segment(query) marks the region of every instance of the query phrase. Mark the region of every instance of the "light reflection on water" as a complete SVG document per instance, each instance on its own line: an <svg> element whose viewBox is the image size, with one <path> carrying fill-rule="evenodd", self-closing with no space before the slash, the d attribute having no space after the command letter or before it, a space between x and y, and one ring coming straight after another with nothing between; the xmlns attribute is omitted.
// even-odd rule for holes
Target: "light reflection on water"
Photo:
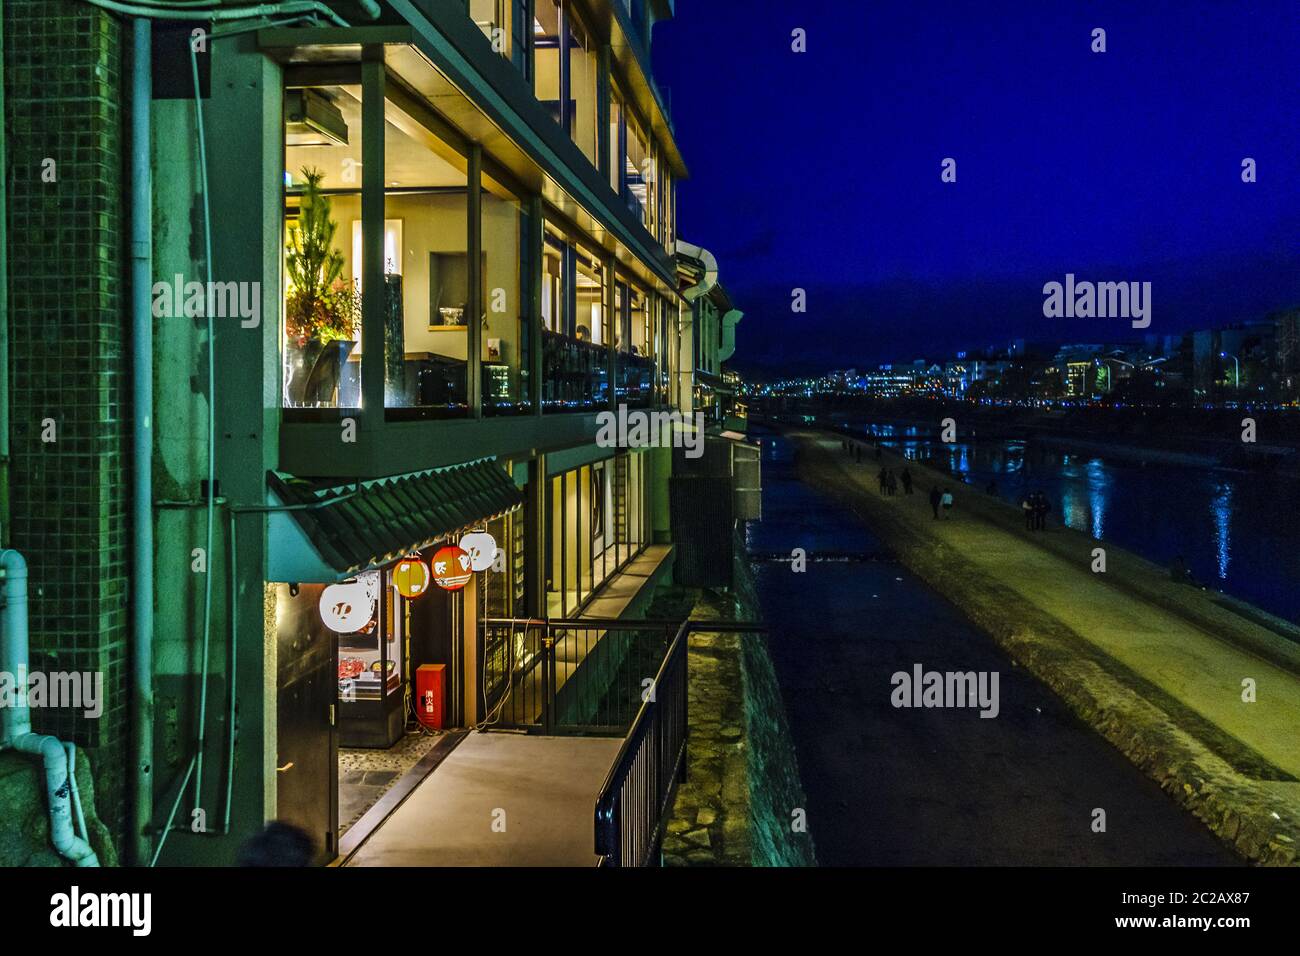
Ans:
<svg viewBox="0 0 1300 956"><path fill-rule="evenodd" d="M1049 498L1052 520L1118 544L1166 567L1181 555L1196 579L1292 620L1300 620L1300 511L1290 504L1300 499L1300 478L1266 474L1229 472L1200 467L1072 454L1014 441L940 443L935 435L913 426L901 430L885 425L863 429L910 459L946 464L973 486L983 488L994 480L998 496L1015 504L1025 494L1041 489Z"/></svg>

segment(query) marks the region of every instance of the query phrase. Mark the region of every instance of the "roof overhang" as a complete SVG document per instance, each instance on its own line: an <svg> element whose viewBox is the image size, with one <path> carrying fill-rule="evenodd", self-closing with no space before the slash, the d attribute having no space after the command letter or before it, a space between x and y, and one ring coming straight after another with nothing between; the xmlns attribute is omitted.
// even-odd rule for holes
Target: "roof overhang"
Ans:
<svg viewBox="0 0 1300 956"><path fill-rule="evenodd" d="M376 480L345 484L312 482L268 471L268 495L270 502L268 581L335 582L392 563L405 555L477 527L520 507L524 496L513 478L492 459Z"/></svg>

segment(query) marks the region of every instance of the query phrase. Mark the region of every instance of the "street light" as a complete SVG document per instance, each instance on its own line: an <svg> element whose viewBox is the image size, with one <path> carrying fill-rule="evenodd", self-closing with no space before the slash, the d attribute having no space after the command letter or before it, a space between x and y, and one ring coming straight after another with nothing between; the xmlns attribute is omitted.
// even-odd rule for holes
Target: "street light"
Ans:
<svg viewBox="0 0 1300 956"><path fill-rule="evenodd" d="M1238 357L1235 355L1221 351L1219 354L1221 358L1230 357L1234 360L1234 388L1240 390L1240 367Z"/></svg>

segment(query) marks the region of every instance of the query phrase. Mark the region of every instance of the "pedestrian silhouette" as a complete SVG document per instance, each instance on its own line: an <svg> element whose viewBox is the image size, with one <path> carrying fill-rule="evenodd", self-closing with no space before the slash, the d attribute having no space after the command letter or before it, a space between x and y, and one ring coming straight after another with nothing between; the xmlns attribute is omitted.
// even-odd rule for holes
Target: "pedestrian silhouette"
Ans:
<svg viewBox="0 0 1300 956"><path fill-rule="evenodd" d="M901 479L905 494L910 496L913 492L913 479L909 469L905 467L901 475Z"/></svg>
<svg viewBox="0 0 1300 956"><path fill-rule="evenodd" d="M933 512L933 516L936 521L939 517L939 511L942 500L942 496L937 486L932 486L929 495L929 501Z"/></svg>

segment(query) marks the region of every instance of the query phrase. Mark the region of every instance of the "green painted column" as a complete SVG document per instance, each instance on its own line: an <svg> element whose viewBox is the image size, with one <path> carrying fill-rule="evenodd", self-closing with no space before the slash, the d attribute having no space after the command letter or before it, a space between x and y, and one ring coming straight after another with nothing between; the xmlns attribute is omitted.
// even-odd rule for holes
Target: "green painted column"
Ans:
<svg viewBox="0 0 1300 956"><path fill-rule="evenodd" d="M544 234L544 215L542 199L539 195L531 195L527 201L528 223L527 237L528 249L527 260L530 264L531 272L527 285L528 293L528 310L527 319L530 323L532 347L529 357L531 381L531 394L534 405L533 411L535 416L542 415L544 335L542 316L542 269Z"/></svg>
<svg viewBox="0 0 1300 956"><path fill-rule="evenodd" d="M467 394L471 418L482 418L482 344L484 312L482 270L482 147L475 142L469 146L467 178L468 187L467 204L467 277L468 281L466 326L469 338L467 344Z"/></svg>
<svg viewBox="0 0 1300 956"><path fill-rule="evenodd" d="M385 329L386 293L384 281L385 169L384 137L385 133L384 92L386 81L382 46L367 46L363 52L362 77L362 272L363 280L362 303L363 313L361 375L362 410L361 421L366 430L383 428L385 396Z"/></svg>

